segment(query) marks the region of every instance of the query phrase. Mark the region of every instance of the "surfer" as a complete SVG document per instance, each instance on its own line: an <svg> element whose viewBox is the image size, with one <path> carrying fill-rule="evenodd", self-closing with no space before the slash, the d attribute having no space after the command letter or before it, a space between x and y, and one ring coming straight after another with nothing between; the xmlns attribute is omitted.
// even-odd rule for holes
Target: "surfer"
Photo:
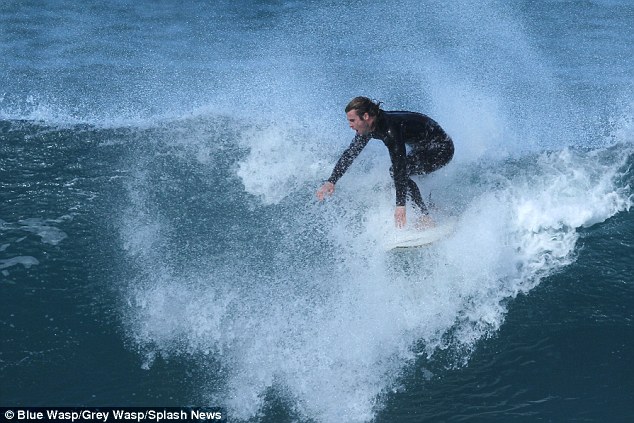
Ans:
<svg viewBox="0 0 634 423"><path fill-rule="evenodd" d="M421 214L421 227L432 226L433 222L416 183L411 179L411 175L422 175L430 173L444 166L452 159L454 152L453 142L439 124L426 115L414 112L400 111L385 111L380 108L380 102L375 102L366 97L357 97L352 99L345 109L350 128L356 131L355 137L336 163L331 175L318 190L316 194L319 201L334 193L336 184L363 149L372 138L381 140L387 148L392 162L390 173L394 181L396 192L395 224L400 228L406 226L406 200L408 196Z"/></svg>

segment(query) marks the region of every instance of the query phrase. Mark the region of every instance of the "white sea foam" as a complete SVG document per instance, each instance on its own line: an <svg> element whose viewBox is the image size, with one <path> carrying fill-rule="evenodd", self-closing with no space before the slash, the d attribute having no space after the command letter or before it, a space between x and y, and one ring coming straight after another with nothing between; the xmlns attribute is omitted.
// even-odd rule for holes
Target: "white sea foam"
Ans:
<svg viewBox="0 0 634 423"><path fill-rule="evenodd" d="M381 395L397 386L399 376L416 358L415 345L424 345L424 353L431 357L442 347L468 352L482 339L493 334L503 323L509 299L536 286L545 277L573 261L580 228L601 222L633 205L629 187L621 185L619 177L631 152L614 148L587 152L569 149L495 161L451 166L421 182L425 192L432 190L447 213L458 216L455 233L430 247L404 255L384 252L381 241L393 223L393 191L387 170L389 164L381 154L366 153L339 185L335 198L324 204L300 205L294 199L302 189L315 189L305 183L316 179L312 172L298 172L294 180L282 164L299 156L317 159L320 155L294 146L295 138L274 129L263 132L258 145L248 133L246 143L255 147L237 169L248 192L258 196L264 206L261 223L282 230L282 238L275 243L277 264L250 260L251 244L244 244L220 262L212 257L183 274L176 274L163 253L153 247L162 244L162 224L151 217L146 198L138 196L125 234L130 255L145 251L146 276L129 291L129 325L137 343L149 349L150 362L155 353L201 355L218 364L223 371L209 374L214 386L207 388L210 401L227 406L234 418L248 418L258 413L270 388L292 400L297 413L323 421L369 421L381 404ZM298 248L308 249L315 260L298 259ZM265 165L256 166L256 157L263 158ZM132 192L144 188L139 179ZM141 235L149 230L151 243Z"/></svg>
<svg viewBox="0 0 634 423"><path fill-rule="evenodd" d="M56 227L51 225L51 223L60 223L38 218L30 218L28 219L19 220L20 229L29 232L33 233L40 237L43 243L57 245L69 236L66 233Z"/></svg>
<svg viewBox="0 0 634 423"><path fill-rule="evenodd" d="M24 266L27 269L34 265L38 265L39 261L35 257L29 256L18 256L13 258L0 260L0 269L5 269L13 266L20 265Z"/></svg>
<svg viewBox="0 0 634 423"><path fill-rule="evenodd" d="M241 144L248 149L249 153L245 159L238 164L237 174L241 179L247 192L259 197L264 204L276 204L289 195L301 188L304 181L316 179L323 171L325 164L319 157L317 153L318 143L310 139L311 134L300 128L294 129L288 126L278 125L270 125L264 128L255 127L242 134Z"/></svg>
<svg viewBox="0 0 634 423"><path fill-rule="evenodd" d="M12 223L0 220L0 229L16 231L23 231L35 234L36 236L40 237L41 242L46 244L57 245L69 236L65 232L55 226L55 225L63 222L66 220L72 220L72 216L63 216L62 218L56 219L28 218L19 220L17 223ZM1 251L7 248L11 244L4 244L0 250Z"/></svg>
<svg viewBox="0 0 634 423"><path fill-rule="evenodd" d="M125 249L141 269L125 292L128 306L124 318L131 338L147 353L147 367L156 355L188 355L208 372L208 383L200 387L211 403L226 406L233 419L247 419L259 415L270 392L282 396L301 417L323 422L368 422L382 406L382 395L396 388L401 375L422 353L432 358L442 349L456 349L459 364L468 360L471 349L502 326L510 299L529 292L545 278L573 261L580 230L632 207L630 188L619 179L631 148L586 151L557 147L576 144L575 108L557 94L557 84L547 64L517 30L511 17L468 1L468 7L430 8L421 3L416 12L396 7L384 12L405 19L390 37L374 37L369 50L363 42L369 34L357 31L344 41L358 47L356 54L370 56L372 61L359 69L348 68L350 61L337 62L340 44L316 43L328 35L306 29L290 39L284 34L266 34L257 66L240 68L217 97L218 108L229 116L238 140L222 140L240 147L232 172L240 186L221 180L233 207L242 201L255 216L234 216L235 226L246 225L229 247L204 255L206 245L178 245L190 268L174 265L168 244L171 235L178 232L179 218L166 219L165 209L181 207L144 194L156 179L143 174L129 187L131 203L122 224ZM314 193L353 134L346 130L341 109L327 116L311 114L324 107L319 98L342 105L353 96L366 93L386 102L387 109L404 108L428 112L450 131L457 145L456 159L448 166L421 181L426 196L430 192L446 214L457 216L456 232L428 248L402 254L385 252L381 242L393 224L394 194L388 171L390 162L380 141L372 141L338 185L334 198L318 205ZM178 146L200 152L191 163L213 167L224 153L193 136ZM335 61L342 68L294 66L297 48L308 45L322 62ZM292 28L311 28L334 11L316 9L286 24ZM422 46L426 25L443 27L440 38ZM338 37L348 23L342 18L323 29ZM462 44L470 47L452 57L447 46ZM324 89L324 73L331 72L333 90ZM484 19L498 23L492 32L480 23ZM428 21L414 18L427 11ZM374 66L385 61L399 66ZM216 224L205 216L204 225Z"/></svg>

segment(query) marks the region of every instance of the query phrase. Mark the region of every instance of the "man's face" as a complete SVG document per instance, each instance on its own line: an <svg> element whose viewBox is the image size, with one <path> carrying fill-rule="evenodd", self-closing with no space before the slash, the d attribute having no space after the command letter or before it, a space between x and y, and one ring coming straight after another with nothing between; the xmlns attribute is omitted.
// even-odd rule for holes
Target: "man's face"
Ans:
<svg viewBox="0 0 634 423"><path fill-rule="evenodd" d="M370 116L367 112L362 117L358 115L357 110L352 110L346 113L350 128L356 131L360 135L365 135L369 134L372 130L374 123L375 118Z"/></svg>

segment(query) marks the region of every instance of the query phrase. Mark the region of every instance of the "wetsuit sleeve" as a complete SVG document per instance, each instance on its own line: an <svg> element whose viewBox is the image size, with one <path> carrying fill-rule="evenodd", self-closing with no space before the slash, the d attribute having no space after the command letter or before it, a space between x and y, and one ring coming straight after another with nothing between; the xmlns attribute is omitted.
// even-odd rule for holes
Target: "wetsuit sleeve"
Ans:
<svg viewBox="0 0 634 423"><path fill-rule="evenodd" d="M389 148L390 157L392 162L393 177L396 191L396 206L405 206L406 204L408 175L407 174L407 164L405 144L404 142L399 142L395 141Z"/></svg>
<svg viewBox="0 0 634 423"><path fill-rule="evenodd" d="M346 150L344 151L336 164L328 181L334 184L340 179L370 140L368 136L357 135Z"/></svg>

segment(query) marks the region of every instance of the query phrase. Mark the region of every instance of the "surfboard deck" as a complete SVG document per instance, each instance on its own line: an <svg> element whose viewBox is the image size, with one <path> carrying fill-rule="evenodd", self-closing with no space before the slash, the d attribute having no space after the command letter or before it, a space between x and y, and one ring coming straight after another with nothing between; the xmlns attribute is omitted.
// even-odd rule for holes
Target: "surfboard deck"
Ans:
<svg viewBox="0 0 634 423"><path fill-rule="evenodd" d="M389 250L416 248L427 246L451 234L455 227L455 221L447 221L430 228L422 229L412 229L400 230L391 240L390 238L386 244L386 249Z"/></svg>

